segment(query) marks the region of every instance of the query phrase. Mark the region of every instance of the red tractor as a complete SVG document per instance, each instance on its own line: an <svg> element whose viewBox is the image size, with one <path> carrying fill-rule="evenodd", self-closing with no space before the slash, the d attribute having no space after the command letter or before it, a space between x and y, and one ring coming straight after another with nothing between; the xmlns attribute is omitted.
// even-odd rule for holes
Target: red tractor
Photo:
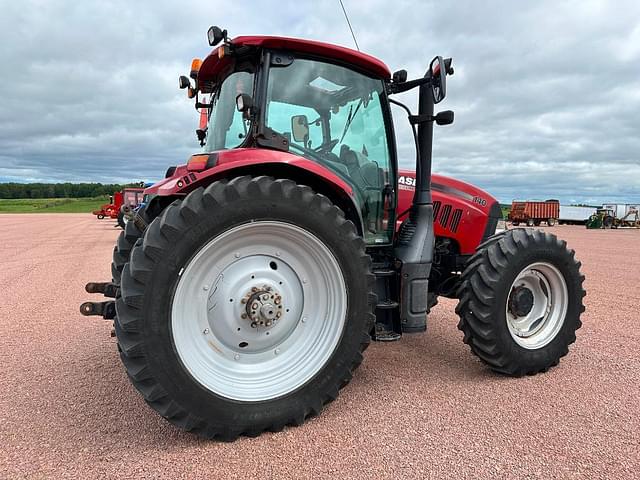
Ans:
<svg viewBox="0 0 640 480"><path fill-rule="evenodd" d="M112 263L113 282L87 284L89 293L102 293L116 300L83 303L81 313L114 320L120 356L132 382L152 408L175 425L208 438L227 440L296 425L318 412L349 382L371 340L397 340L402 334L425 331L428 311L440 295L458 299L459 328L473 353L495 371L514 376L537 374L557 364L575 338L583 310L583 278L573 251L553 235L536 230L515 229L494 233L501 213L495 198L470 184L431 174L433 124L451 124L454 112L434 113L434 105L446 97L446 76L452 74L451 60L435 57L424 77L408 81L405 70L392 74L381 60L346 48L313 41L263 36L228 38L226 32L214 26L208 32L212 53L202 62L194 62L190 79L182 76L179 83L208 115L208 123L198 130L205 152L191 156L186 165L170 168L164 180L146 190L147 202L119 237ZM390 106L395 94L419 88L418 114L408 112L417 144L416 173L399 171Z"/></svg>

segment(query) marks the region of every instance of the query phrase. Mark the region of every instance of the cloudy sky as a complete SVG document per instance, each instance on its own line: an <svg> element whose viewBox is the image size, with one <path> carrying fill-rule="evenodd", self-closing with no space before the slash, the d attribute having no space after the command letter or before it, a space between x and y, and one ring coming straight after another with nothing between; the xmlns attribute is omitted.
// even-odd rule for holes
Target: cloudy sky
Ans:
<svg viewBox="0 0 640 480"><path fill-rule="evenodd" d="M411 77L422 76L430 59L437 54L454 57L455 75L448 80L447 98L439 107L456 111L455 125L436 128L434 156L435 171L476 183L507 203L514 198L559 198L565 202L640 202L640 3L636 1L438 1L368 1L344 0L361 49L382 59L393 70L405 68ZM157 180L169 164L183 163L198 147L194 133L198 120L192 104L177 87L177 75L187 74L192 57L207 55L206 29L213 23L228 29L231 35L262 34L295 36L354 46L337 0L203 1L199 2L0 0L0 181L109 181ZM403 112L395 110L401 166L411 167L415 155ZM402 99L415 107L417 98L408 93Z"/></svg>

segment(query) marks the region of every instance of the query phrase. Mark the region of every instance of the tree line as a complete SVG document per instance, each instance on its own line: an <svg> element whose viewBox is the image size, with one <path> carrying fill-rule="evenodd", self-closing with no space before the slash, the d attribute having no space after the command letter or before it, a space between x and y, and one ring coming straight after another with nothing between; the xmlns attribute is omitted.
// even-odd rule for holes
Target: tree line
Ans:
<svg viewBox="0 0 640 480"><path fill-rule="evenodd" d="M129 184L125 185L117 184L87 183L0 183L0 199L43 198L83 198L110 195L119 190L127 186L139 186L139 184Z"/></svg>

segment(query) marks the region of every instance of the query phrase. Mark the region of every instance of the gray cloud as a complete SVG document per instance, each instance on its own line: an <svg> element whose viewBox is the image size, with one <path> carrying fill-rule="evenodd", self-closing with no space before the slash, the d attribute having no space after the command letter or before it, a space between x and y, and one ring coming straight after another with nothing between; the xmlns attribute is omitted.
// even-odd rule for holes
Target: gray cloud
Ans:
<svg viewBox="0 0 640 480"><path fill-rule="evenodd" d="M456 74L449 79L447 100L440 107L457 111L453 126L438 128L435 135L434 170L475 183L507 202L514 198L559 198L566 202L640 201L640 3L633 1L446 2L366 1L345 0L361 49L384 60L393 69L405 68L413 78L422 75L432 55L453 56ZM198 121L192 104L176 86L177 75L187 72L191 58L208 54L205 33L211 23L220 23L233 34L268 34L306 37L351 46L352 41L337 0L318 2L287 1L174 3L109 1L97 2L43 1L1 2L0 33L0 181L121 181L158 179L169 164L181 163L198 148L193 131ZM401 166L413 166L413 143L402 111L395 110ZM414 93L400 96L413 108L418 104Z"/></svg>

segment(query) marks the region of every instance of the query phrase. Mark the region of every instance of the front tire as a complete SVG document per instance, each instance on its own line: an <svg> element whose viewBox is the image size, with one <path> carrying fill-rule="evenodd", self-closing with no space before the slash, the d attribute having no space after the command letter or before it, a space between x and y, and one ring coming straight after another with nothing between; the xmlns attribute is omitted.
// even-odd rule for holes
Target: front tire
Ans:
<svg viewBox="0 0 640 480"><path fill-rule="evenodd" d="M352 223L325 197L291 181L262 177L238 177L228 182L220 181L191 193L181 202L175 202L148 226L143 239L134 248L122 274L121 297L117 301L116 331L123 361L129 377L151 407L175 425L208 438L232 440L242 434L253 436L265 430L279 431L286 425L300 425L307 416L319 414L324 404L336 398L339 389L348 383L369 342L376 301L370 260Z"/></svg>
<svg viewBox="0 0 640 480"><path fill-rule="evenodd" d="M575 332L581 325L580 316L584 309L582 302L585 292L582 287L584 277L580 272L580 262L575 260L573 250L568 250L565 242L550 234L538 230L517 229L499 233L479 247L467 264L458 293L459 301L456 311L460 318L458 327L464 334L464 341L479 358L495 371L512 376L530 375L545 371L558 364L560 358L567 354L569 345L575 341Z"/></svg>

